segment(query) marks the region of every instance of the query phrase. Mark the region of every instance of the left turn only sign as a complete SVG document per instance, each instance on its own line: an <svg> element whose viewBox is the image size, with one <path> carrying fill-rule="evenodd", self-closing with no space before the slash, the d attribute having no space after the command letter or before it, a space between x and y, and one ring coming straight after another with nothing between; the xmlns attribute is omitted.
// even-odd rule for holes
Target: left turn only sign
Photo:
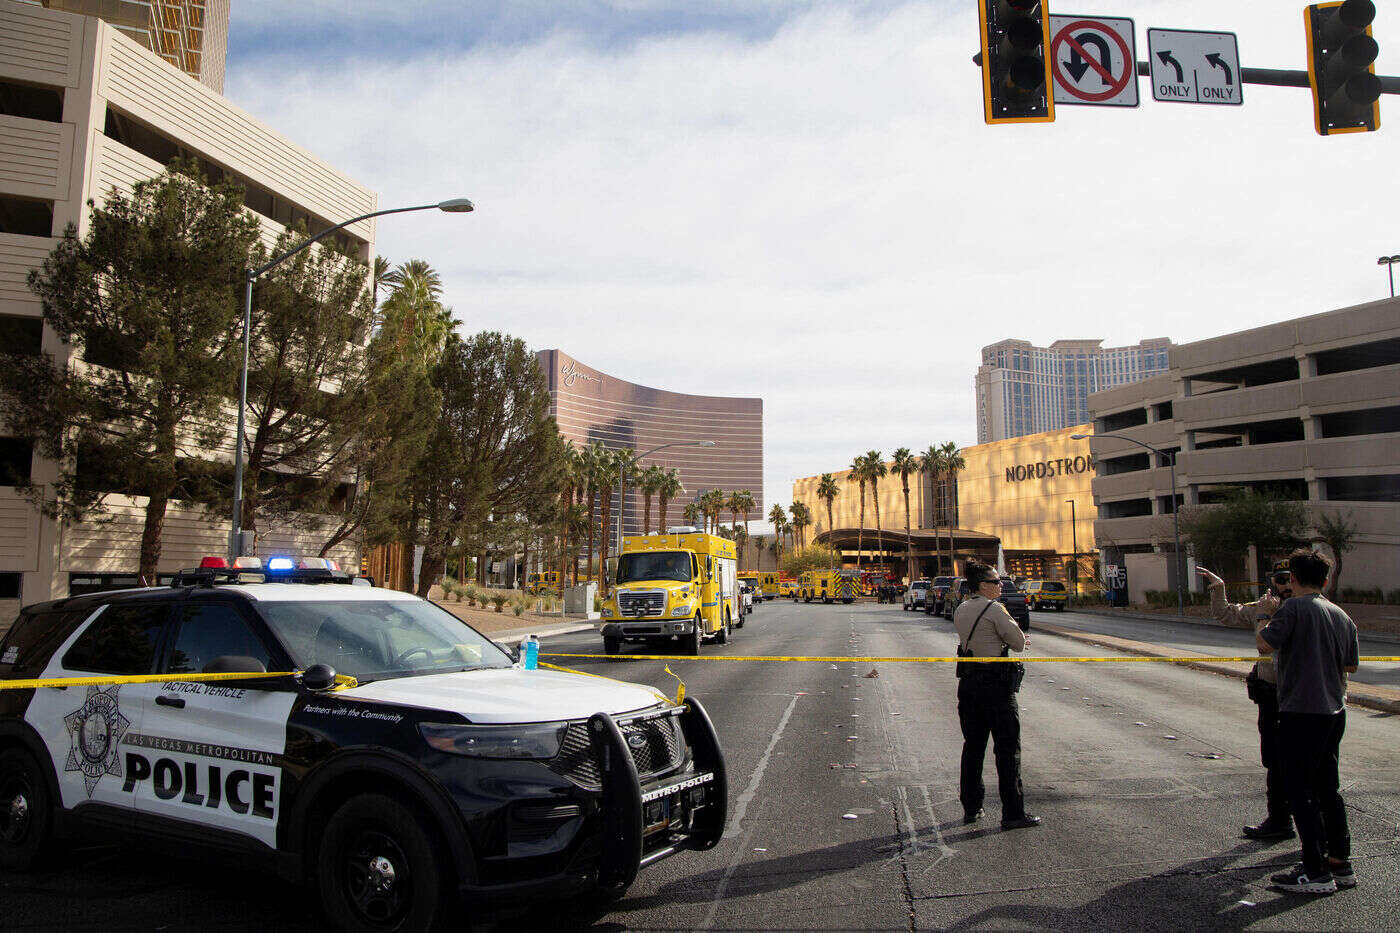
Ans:
<svg viewBox="0 0 1400 933"><path fill-rule="evenodd" d="M1059 105L1079 105L1137 107L1139 103L1134 23L1132 19L1094 16L1051 15L1049 23L1055 103Z"/></svg>

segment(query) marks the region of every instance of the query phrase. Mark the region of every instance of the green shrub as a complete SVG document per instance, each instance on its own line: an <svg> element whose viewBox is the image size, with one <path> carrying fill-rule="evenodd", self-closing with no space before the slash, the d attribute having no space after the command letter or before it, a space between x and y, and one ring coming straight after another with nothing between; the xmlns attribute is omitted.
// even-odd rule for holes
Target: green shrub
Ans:
<svg viewBox="0 0 1400 933"><path fill-rule="evenodd" d="M469 605L475 605L479 597L479 592L474 584L468 583L460 588L461 595L466 600Z"/></svg>
<svg viewBox="0 0 1400 933"><path fill-rule="evenodd" d="M487 600L493 605L495 612L499 613L503 612L504 606L508 600L507 594L499 592L492 592Z"/></svg>

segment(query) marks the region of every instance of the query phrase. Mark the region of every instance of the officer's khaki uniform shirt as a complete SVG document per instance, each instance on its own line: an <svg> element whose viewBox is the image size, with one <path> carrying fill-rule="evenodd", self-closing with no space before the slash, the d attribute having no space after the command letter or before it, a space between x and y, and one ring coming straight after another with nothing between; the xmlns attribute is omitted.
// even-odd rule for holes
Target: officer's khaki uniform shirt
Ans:
<svg viewBox="0 0 1400 933"><path fill-rule="evenodd" d="M972 656L989 657L1000 656L1004 645L1016 652L1024 651L1026 641L1025 635L1002 603L978 595L965 600L955 610L953 621L961 644L971 650ZM981 618L973 634L974 622L982 612Z"/></svg>
<svg viewBox="0 0 1400 933"><path fill-rule="evenodd" d="M1223 586L1214 586L1209 588L1212 612L1217 621L1227 625L1242 627L1248 627L1253 631L1257 632L1268 624L1269 619L1267 615L1261 620L1257 601L1240 604L1232 604L1225 599ZM1273 658L1260 652L1260 659L1254 667L1259 679L1271 684L1277 684L1277 674Z"/></svg>

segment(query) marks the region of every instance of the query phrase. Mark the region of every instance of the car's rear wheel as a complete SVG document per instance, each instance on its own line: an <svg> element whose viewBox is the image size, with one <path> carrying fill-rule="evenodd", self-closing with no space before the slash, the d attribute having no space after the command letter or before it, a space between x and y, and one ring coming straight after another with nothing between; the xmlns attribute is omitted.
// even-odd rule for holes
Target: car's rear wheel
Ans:
<svg viewBox="0 0 1400 933"><path fill-rule="evenodd" d="M317 862L318 883L325 912L335 927L357 933L373 931L411 931L443 929L448 923L449 903L437 847L420 814L396 798L379 794L365 794L348 799L331 817L320 840Z"/></svg>
<svg viewBox="0 0 1400 933"><path fill-rule="evenodd" d="M47 785L37 762L26 750L11 748L0 753L0 868L12 871L24 871L41 866L55 852L56 844L53 832L53 812Z"/></svg>
<svg viewBox="0 0 1400 933"><path fill-rule="evenodd" d="M621 649L622 641L621 637L610 636L604 636L604 652L608 655L618 655Z"/></svg>
<svg viewBox="0 0 1400 933"><path fill-rule="evenodd" d="M724 645L728 643L730 637L731 627L729 618L727 614L724 623L720 630L716 635L714 640L716 644Z"/></svg>

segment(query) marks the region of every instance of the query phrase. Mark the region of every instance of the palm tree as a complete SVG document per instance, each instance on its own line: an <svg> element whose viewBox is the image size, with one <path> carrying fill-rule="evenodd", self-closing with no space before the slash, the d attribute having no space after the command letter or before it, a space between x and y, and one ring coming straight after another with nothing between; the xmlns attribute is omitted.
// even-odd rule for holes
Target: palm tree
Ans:
<svg viewBox="0 0 1400 933"><path fill-rule="evenodd" d="M910 498L909 475L919 472L918 460L907 447L900 447L894 452L891 473L900 476L905 507L906 519L907 573L911 584L914 579L914 564L912 554L912 547L910 519Z"/></svg>
<svg viewBox="0 0 1400 933"><path fill-rule="evenodd" d="M797 547L802 548L806 547L805 530L812 522L810 509L803 502L794 502L791 507L791 525L797 537Z"/></svg>
<svg viewBox="0 0 1400 933"><path fill-rule="evenodd" d="M562 457L562 461L559 520L560 524L560 583L562 587L567 579L569 544L572 529L575 489L581 478L580 453L571 441L566 441ZM576 583L577 562L575 558L574 565L574 582Z"/></svg>
<svg viewBox="0 0 1400 933"><path fill-rule="evenodd" d="M781 536L788 523L787 514L783 507L780 503L774 503L768 514L768 518L774 527L774 542L775 566L781 568Z"/></svg>
<svg viewBox="0 0 1400 933"><path fill-rule="evenodd" d="M938 448L931 443L918 458L920 470L928 475L930 480L930 497L938 495L938 479L942 470L942 456ZM937 523L938 509L935 504L932 509L936 556L935 565L935 576L943 574L941 559L941 537L937 530Z"/></svg>
<svg viewBox="0 0 1400 933"><path fill-rule="evenodd" d="M652 464L642 473L639 484L644 500L644 513L642 529L642 534L650 534L650 523L653 498L659 493L665 472L658 466Z"/></svg>
<svg viewBox="0 0 1400 933"><path fill-rule="evenodd" d="M869 450L864 458L866 465L866 479L870 486L877 528L877 553L883 553L883 544L878 487L879 480L889 474L880 451Z"/></svg>
<svg viewBox="0 0 1400 933"><path fill-rule="evenodd" d="M387 258L375 255L371 272L372 296L375 307L379 305L379 292L381 287L390 284L387 279L390 274L390 264Z"/></svg>
<svg viewBox="0 0 1400 933"><path fill-rule="evenodd" d="M581 464L584 482L587 515L588 521L587 580L592 581L594 577L594 552L596 525L596 504L604 467L608 453L600 442L595 441L581 453Z"/></svg>
<svg viewBox="0 0 1400 933"><path fill-rule="evenodd" d="M382 306L381 328L396 336L396 343L401 348L413 347L416 356L427 364L437 358L447 337L456 328L450 310L441 304L441 278L425 260L411 260L382 275L381 283L393 286L393 290Z"/></svg>
<svg viewBox="0 0 1400 933"><path fill-rule="evenodd" d="M600 558L600 595L606 595L608 588L607 584L609 547L611 538L611 527L610 517L612 493L621 476L631 469L635 461L635 453L629 449L614 451L608 450L599 445L600 453L598 487L601 517Z"/></svg>
<svg viewBox="0 0 1400 933"><path fill-rule="evenodd" d="M699 501L692 501L684 506L682 510L683 519L688 525L693 526L699 523L702 511Z"/></svg>
<svg viewBox="0 0 1400 933"><path fill-rule="evenodd" d="M853 460L847 476L847 482L858 483L860 492L860 501L858 531L858 543L856 559L857 567L859 571L863 544L863 525L865 510L865 496L866 474L864 455L858 455Z"/></svg>
<svg viewBox="0 0 1400 933"><path fill-rule="evenodd" d="M825 502L828 518L828 530L834 530L834 522L832 516L833 503L840 491L838 486L831 473L822 473L816 489L816 496Z"/></svg>
<svg viewBox="0 0 1400 933"><path fill-rule="evenodd" d="M939 447L944 478L943 491L945 502L945 512L949 526L949 539L950 563L952 563L954 550L953 537L954 516L952 509L955 505L955 501L949 502L959 472L966 467L966 462L955 442L949 441Z"/></svg>
<svg viewBox="0 0 1400 933"><path fill-rule="evenodd" d="M717 488L705 492L700 499L701 506L706 522L706 531L712 533L718 529L720 515L725 506L726 498L722 490Z"/></svg>
<svg viewBox="0 0 1400 933"><path fill-rule="evenodd" d="M685 492L677 469L672 468L665 471L658 487L657 493L659 501L658 532L664 532L666 528L666 516L670 502Z"/></svg>
<svg viewBox="0 0 1400 933"><path fill-rule="evenodd" d="M738 516L742 515L746 541L748 528L747 528L749 512L755 507L755 500L750 490L744 489L733 492L729 497L726 504L730 511L732 520L737 524Z"/></svg>

